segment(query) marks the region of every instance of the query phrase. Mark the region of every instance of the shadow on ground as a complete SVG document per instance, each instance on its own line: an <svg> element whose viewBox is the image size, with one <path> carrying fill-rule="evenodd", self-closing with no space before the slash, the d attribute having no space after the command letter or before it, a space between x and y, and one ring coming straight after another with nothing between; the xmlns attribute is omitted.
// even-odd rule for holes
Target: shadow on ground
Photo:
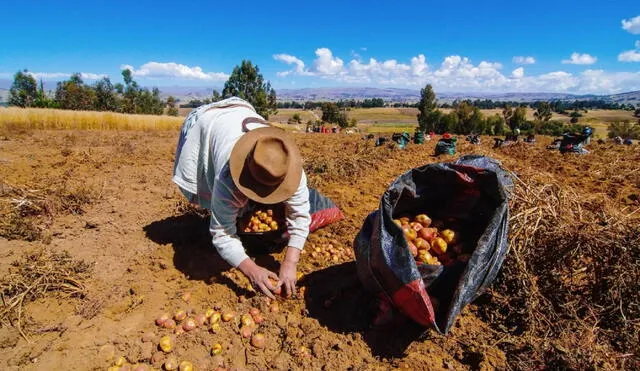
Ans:
<svg viewBox="0 0 640 371"><path fill-rule="evenodd" d="M213 247L209 230L209 217L191 213L172 216L151 223L142 228L148 238L158 244L170 244L175 251L173 260L174 266L184 274L189 280L200 280L209 283L217 282L228 286L238 295L252 295L249 291L236 285L233 281L222 274L231 269L230 265L224 261ZM274 272L278 272L279 264L270 254L255 256L256 263Z"/></svg>
<svg viewBox="0 0 640 371"><path fill-rule="evenodd" d="M400 314L396 314L394 321L383 327L375 327L371 325L377 312L377 300L364 290L358 279L354 261L333 266L308 274L301 283L306 286L305 299L310 317L315 318L331 331L338 333L361 333L371 350L373 355L386 358L393 357L402 357L410 344L421 337L425 329Z"/></svg>
<svg viewBox="0 0 640 371"><path fill-rule="evenodd" d="M376 357L402 357L407 347L424 333L425 329L397 313L395 322L383 327L372 327L371 324L377 312L377 300L365 291L358 279L354 262L332 266L309 274L299 283L306 286L305 300L310 317L316 318L320 324L337 333L360 333ZM251 296L252 294L222 274L231 268L219 255L212 245L208 228L209 217L188 213L152 222L143 228L148 238L159 244L171 244L174 250L174 265L189 279L220 283L232 288L237 295ZM255 255L256 263L274 272L279 272L279 263L269 254Z"/></svg>

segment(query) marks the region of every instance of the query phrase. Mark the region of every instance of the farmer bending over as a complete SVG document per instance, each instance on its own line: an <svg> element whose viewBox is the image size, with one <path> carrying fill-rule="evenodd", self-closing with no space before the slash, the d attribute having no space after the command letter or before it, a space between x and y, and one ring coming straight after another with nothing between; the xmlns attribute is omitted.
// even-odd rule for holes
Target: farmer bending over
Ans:
<svg viewBox="0 0 640 371"><path fill-rule="evenodd" d="M296 281L296 268L299 257L309 232L310 218L309 194L306 177L302 169L302 161L298 148L290 137L281 129L269 126L250 104L242 99L233 97L222 101L202 106L191 111L183 123L176 153L173 180L188 199L211 211L210 230L213 244L223 259L244 273L256 289L260 289L267 296L273 298L273 291L282 286L288 295L294 293ZM247 204L249 199L264 204L276 204L284 201L289 238L284 260L280 267L279 276L257 264L248 257L242 244L236 233L236 221L239 211ZM268 278L278 279L278 287L274 287Z"/></svg>

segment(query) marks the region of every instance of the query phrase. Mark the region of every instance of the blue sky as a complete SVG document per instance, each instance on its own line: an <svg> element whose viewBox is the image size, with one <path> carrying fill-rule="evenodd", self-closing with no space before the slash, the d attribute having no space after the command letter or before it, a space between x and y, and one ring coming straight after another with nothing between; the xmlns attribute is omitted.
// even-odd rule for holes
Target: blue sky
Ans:
<svg viewBox="0 0 640 371"><path fill-rule="evenodd" d="M432 82L437 92L539 92L610 93L640 89L640 1L507 1L485 2L475 1L439 2L425 1L381 2L326 1L320 2L266 1L222 2L208 1L171 2L153 1L61 1L13 1L3 5L0 15L0 78L8 79L18 70L25 68L48 81L64 79L72 72L82 72L88 82L107 74L113 81L120 81L120 69L131 67L135 78L145 86L186 86L221 87L235 65L245 58L255 63L276 88L355 86L418 88Z"/></svg>

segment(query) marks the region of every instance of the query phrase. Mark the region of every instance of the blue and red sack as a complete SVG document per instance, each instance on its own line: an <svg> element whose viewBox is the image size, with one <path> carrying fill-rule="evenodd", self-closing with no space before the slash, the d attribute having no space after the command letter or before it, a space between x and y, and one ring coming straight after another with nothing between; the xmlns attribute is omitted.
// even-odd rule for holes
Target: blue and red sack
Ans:
<svg viewBox="0 0 640 371"><path fill-rule="evenodd" d="M496 277L508 250L507 238L508 228L508 191L512 186L511 179L495 160L481 156L466 156L453 163L430 164L410 170L395 180L381 198L379 209L368 216L354 242L358 275L365 288L377 296L383 298L416 322L425 326L434 326L440 333L447 333L461 310L483 292ZM467 263L458 262L449 266L417 264L410 252L402 230L393 220L403 215L414 215L426 212L433 220L456 220L466 245L473 251ZM439 307L435 312L432 298L438 299Z"/></svg>

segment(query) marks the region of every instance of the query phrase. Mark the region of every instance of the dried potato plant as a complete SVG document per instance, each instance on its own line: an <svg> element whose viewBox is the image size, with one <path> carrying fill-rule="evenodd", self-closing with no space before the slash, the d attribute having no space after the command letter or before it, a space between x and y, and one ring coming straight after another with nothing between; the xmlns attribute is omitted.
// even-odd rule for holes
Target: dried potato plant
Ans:
<svg viewBox="0 0 640 371"><path fill-rule="evenodd" d="M85 291L83 281L87 279L91 272L91 265L81 260L79 261L72 258L68 252L54 252L47 249L41 249L23 255L20 259L13 262L8 274L0 280L0 293L2 300L2 308L0 312L0 323L4 326L9 324L16 327L24 338L28 340L23 328L24 312L24 305L37 299L50 295L62 297L84 297Z"/></svg>

